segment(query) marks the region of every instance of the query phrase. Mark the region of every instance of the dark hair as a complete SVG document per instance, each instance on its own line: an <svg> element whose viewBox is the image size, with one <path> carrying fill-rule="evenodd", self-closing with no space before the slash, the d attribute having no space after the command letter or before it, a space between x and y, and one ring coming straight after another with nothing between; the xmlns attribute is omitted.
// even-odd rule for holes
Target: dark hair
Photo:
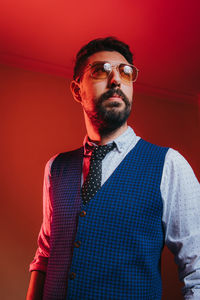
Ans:
<svg viewBox="0 0 200 300"><path fill-rule="evenodd" d="M114 37L107 37L105 38L101 38L95 39L91 41L87 44L82 47L77 54L74 68L74 72L73 79L79 81L80 81L81 77L82 77L85 66L86 66L88 57L97 52L104 51L116 51L123 55L130 64L133 64L133 56L130 50L128 45Z"/></svg>

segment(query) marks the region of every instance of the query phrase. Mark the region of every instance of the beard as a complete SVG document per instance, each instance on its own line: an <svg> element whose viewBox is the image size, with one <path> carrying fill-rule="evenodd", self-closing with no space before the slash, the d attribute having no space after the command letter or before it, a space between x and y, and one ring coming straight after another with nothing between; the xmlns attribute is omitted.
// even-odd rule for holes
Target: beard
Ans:
<svg viewBox="0 0 200 300"><path fill-rule="evenodd" d="M118 88L119 89L111 89L106 92L99 97L100 98L95 99L94 104L95 105L94 110L92 113L86 112L90 119L93 125L98 131L100 135L105 136L111 133L125 124L130 114L131 110L132 102L130 102L126 95ZM109 103L108 101L106 102L107 98L108 99L113 96L118 94L123 102L113 101ZM122 109L121 107L123 104L124 108Z"/></svg>

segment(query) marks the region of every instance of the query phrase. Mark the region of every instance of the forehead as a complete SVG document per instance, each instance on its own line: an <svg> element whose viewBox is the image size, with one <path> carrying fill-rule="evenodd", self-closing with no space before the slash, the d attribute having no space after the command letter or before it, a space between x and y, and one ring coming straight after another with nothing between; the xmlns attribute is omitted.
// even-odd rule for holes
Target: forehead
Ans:
<svg viewBox="0 0 200 300"><path fill-rule="evenodd" d="M120 64L121 63L127 63L128 65L128 62L123 55L118 52L114 51L102 51L95 53L88 58L88 63L91 64L97 61L106 61L112 63Z"/></svg>

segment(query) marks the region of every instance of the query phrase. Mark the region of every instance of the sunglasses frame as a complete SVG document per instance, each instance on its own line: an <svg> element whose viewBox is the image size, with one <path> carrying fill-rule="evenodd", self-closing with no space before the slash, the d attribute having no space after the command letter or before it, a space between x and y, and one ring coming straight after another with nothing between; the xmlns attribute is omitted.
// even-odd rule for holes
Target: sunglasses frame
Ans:
<svg viewBox="0 0 200 300"><path fill-rule="evenodd" d="M115 67L119 73L120 77L121 77L123 81L124 80L128 82L135 82L137 80L139 69L138 69L133 65L131 64L121 63L117 65L113 65L107 61L98 61L100 62L96 62L92 64L89 64L85 71L91 71L93 67L95 67L97 65L101 64L103 65L107 63L111 66L112 69L109 71L107 71L107 77L103 78L102 79L102 80L108 78L111 73ZM128 66L132 68L134 70L135 70L136 75L134 80L126 80L123 78L122 77L120 73L119 69L121 65ZM94 78L92 72L90 72L91 77L95 79L99 79L95 77Z"/></svg>

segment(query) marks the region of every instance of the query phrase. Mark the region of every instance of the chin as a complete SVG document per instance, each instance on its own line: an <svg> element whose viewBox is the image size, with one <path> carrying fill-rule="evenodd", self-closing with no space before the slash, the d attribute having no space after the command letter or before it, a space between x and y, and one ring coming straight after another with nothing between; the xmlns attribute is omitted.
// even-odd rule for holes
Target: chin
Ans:
<svg viewBox="0 0 200 300"><path fill-rule="evenodd" d="M98 118L101 120L99 128L99 133L104 135L112 132L124 125L128 118L130 114L130 109L125 109L121 110L120 107L112 107L114 108L102 110L100 114L98 114Z"/></svg>

